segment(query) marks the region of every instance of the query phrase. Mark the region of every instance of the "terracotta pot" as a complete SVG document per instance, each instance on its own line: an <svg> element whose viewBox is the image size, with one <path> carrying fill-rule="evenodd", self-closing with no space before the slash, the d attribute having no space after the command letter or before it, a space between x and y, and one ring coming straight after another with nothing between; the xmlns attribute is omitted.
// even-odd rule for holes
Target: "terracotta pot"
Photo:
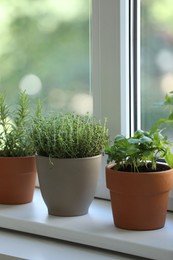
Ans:
<svg viewBox="0 0 173 260"><path fill-rule="evenodd" d="M173 186L173 169L169 169L169 167L165 165L165 171L160 172L138 173L134 173L118 171L111 169L113 165L106 165L106 180L107 188L110 189L110 193L112 209L113 217L115 226L125 229L132 230L150 230L162 228L165 224L166 215L168 203L168 194Z"/></svg>
<svg viewBox="0 0 173 260"><path fill-rule="evenodd" d="M98 178L101 170L101 165L102 155L91 157L86 158L64 159L60 159L54 158L50 159L47 157L40 156L36 156L37 168L40 187L43 199L48 209L48 213L52 215L61 216L77 216L87 214L90 205L94 198L96 190Z"/></svg>
<svg viewBox="0 0 173 260"><path fill-rule="evenodd" d="M26 157L0 157L0 204L21 204L28 203L32 201L34 192L35 184L36 172L36 168L35 157L33 156L30 156Z"/></svg>

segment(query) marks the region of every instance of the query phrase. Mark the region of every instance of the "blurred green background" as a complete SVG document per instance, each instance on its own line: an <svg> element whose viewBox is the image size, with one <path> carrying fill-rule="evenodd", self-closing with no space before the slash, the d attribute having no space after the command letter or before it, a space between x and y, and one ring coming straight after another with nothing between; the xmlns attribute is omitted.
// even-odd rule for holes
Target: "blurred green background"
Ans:
<svg viewBox="0 0 173 260"><path fill-rule="evenodd" d="M11 104L15 104L17 98L20 90L25 90L30 96L31 101L34 106L39 96L44 101L44 105L46 109L66 111L74 111L84 113L87 111L92 112L92 98L90 86L90 53L89 46L90 0L0 0L0 91L6 94L7 101Z"/></svg>
<svg viewBox="0 0 173 260"><path fill-rule="evenodd" d="M168 112L165 107L162 106L166 94L173 90L173 0L141 0L141 99L142 129L148 130L156 120L163 116L167 116Z"/></svg>

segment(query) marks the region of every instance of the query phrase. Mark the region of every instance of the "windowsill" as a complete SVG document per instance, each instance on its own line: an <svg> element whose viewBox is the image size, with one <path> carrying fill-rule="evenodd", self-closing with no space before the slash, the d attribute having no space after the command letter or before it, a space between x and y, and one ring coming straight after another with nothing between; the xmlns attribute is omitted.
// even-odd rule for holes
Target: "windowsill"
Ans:
<svg viewBox="0 0 173 260"><path fill-rule="evenodd" d="M88 214L80 217L57 217L48 215L46 207L42 199L39 189L36 189L33 202L28 204L14 206L0 205L0 227L24 232L67 241L115 251L138 256L160 260L172 260L173 258L173 213L168 212L165 227L159 230L151 231L129 231L116 228L113 223L110 201L95 199L90 207Z"/></svg>

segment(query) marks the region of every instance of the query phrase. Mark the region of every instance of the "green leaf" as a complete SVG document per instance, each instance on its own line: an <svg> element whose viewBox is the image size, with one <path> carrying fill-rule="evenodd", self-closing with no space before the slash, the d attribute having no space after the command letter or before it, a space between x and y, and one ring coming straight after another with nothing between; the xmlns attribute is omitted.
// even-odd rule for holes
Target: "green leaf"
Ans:
<svg viewBox="0 0 173 260"><path fill-rule="evenodd" d="M133 146L134 147L130 147L127 151L127 154L130 156L136 154L138 154L140 150L137 148Z"/></svg>
<svg viewBox="0 0 173 260"><path fill-rule="evenodd" d="M141 141L138 139L134 138L130 138L129 140L128 138L128 143L131 144L137 144Z"/></svg>
<svg viewBox="0 0 173 260"><path fill-rule="evenodd" d="M144 137L140 138L140 143L144 144L145 143L152 143L152 139L146 136L142 136Z"/></svg>
<svg viewBox="0 0 173 260"><path fill-rule="evenodd" d="M171 112L168 117L169 120L173 120L173 112Z"/></svg>
<svg viewBox="0 0 173 260"><path fill-rule="evenodd" d="M173 154L169 151L168 151L165 157L165 160L168 165L172 168L173 168Z"/></svg>
<svg viewBox="0 0 173 260"><path fill-rule="evenodd" d="M114 138L114 142L118 142L124 140L126 140L126 137L122 135L116 135L115 140Z"/></svg>

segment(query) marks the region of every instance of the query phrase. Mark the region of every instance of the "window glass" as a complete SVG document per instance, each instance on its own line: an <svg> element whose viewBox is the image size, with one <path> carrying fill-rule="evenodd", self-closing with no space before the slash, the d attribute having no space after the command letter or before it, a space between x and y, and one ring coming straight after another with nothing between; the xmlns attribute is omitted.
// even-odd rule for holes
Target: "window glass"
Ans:
<svg viewBox="0 0 173 260"><path fill-rule="evenodd" d="M5 92L9 103L15 103L19 90L25 90L30 96L33 103L40 97L48 109L59 111L73 111L83 113L88 112L92 112L93 106L90 85L90 77L89 30L90 0L17 0L1 0L0 5L0 91Z"/></svg>
<svg viewBox="0 0 173 260"><path fill-rule="evenodd" d="M141 128L148 130L155 121L161 117L167 114L166 110L161 107L161 104L164 100L166 94L173 90L173 0L141 0Z"/></svg>

